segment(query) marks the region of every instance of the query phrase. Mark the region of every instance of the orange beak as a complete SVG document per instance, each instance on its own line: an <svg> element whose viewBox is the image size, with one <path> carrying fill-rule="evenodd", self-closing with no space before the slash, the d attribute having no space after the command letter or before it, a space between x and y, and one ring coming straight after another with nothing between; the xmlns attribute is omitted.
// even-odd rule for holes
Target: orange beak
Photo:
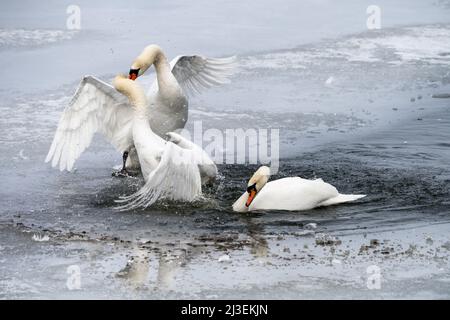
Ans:
<svg viewBox="0 0 450 320"><path fill-rule="evenodd" d="M255 189L251 189L253 190L250 190L249 195L247 201L245 205L247 206L245 207L249 207L250 203L251 204L255 197L257 193Z"/></svg>
<svg viewBox="0 0 450 320"><path fill-rule="evenodd" d="M129 79L134 80L132 81L136 80L137 76L137 74L136 73L132 73L129 75Z"/></svg>

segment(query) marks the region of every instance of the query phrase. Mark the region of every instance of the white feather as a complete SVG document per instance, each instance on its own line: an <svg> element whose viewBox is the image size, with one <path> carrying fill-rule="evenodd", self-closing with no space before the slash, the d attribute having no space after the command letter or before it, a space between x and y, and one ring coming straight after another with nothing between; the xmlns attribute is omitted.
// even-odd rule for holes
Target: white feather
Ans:
<svg viewBox="0 0 450 320"><path fill-rule="evenodd" d="M101 132L119 152L129 151L133 148L132 125L133 112L128 99L119 93L110 85L92 76L86 76L81 81L71 101L64 111L59 122L53 141L45 161L51 162L53 167L59 166L59 170L72 170L75 162L89 146L96 132ZM195 55L193 56L179 56L172 60L167 71L162 71L157 75L161 78L168 79L171 71L175 80L172 85L181 87L181 91L186 95L200 92L202 89L228 82L228 78L235 72L235 58L215 59ZM161 136L168 132L183 128L187 120L188 104L186 97L171 96L158 99L158 81L155 80L149 92L149 97L154 102L148 113L149 120L155 133ZM129 159L133 162L137 162L137 159ZM164 81L167 85L170 81ZM154 63L165 63L161 61Z"/></svg>
<svg viewBox="0 0 450 320"><path fill-rule="evenodd" d="M157 168L150 173L144 186L135 193L129 196L123 197L115 202L123 204L116 209L123 210L128 210L138 208L145 208L162 199L171 200L192 201L201 194L201 179L198 165L195 161L191 161L193 153L189 150L183 149L170 142L167 142Z"/></svg>
<svg viewBox="0 0 450 320"><path fill-rule="evenodd" d="M262 185L258 185L258 181L261 181L260 177L255 174L249 182L250 185L256 182L257 193L253 200L247 208L246 203L249 197L248 192L244 192L240 198L233 204L233 210L239 212L243 212L259 210L284 210L297 211L308 210L319 207L333 205L353 201L365 197L365 195L354 195L340 194L336 188L320 179L311 180L298 177L287 177L269 182L263 181Z"/></svg>
<svg viewBox="0 0 450 320"><path fill-rule="evenodd" d="M119 130L124 127L130 127L130 123L132 119L133 112L126 98L120 94L110 85L92 76L86 76L81 81L74 96L62 115L51 146L46 158L46 162L52 161L52 167L59 165L61 171L66 170L70 171L76 161L82 153L90 144L95 133L100 132L121 152L125 151L129 146L131 141L131 130L127 131Z"/></svg>
<svg viewBox="0 0 450 320"><path fill-rule="evenodd" d="M184 93L188 95L192 95L200 93L204 89L223 84L229 83L229 79L237 70L237 63L235 57L223 58L219 59L215 58L208 58L198 55L189 56L181 55L174 58L170 63L173 73Z"/></svg>

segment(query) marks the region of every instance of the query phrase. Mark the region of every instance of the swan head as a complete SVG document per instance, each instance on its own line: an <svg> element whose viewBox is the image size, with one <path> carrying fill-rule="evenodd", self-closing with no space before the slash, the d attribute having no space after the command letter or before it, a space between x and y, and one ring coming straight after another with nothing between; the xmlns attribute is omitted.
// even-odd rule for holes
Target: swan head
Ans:
<svg viewBox="0 0 450 320"><path fill-rule="evenodd" d="M268 182L270 174L270 168L266 166L261 166L253 175L248 182L247 188L248 198L245 205L247 207L249 207L252 202L257 194L265 185Z"/></svg>
<svg viewBox="0 0 450 320"><path fill-rule="evenodd" d="M118 74L114 79L112 83L115 89L119 92L127 96L129 95L131 84L129 79L126 75L122 74Z"/></svg>
<svg viewBox="0 0 450 320"><path fill-rule="evenodd" d="M114 78L113 83L114 88L119 92L125 95L129 99L131 104L136 108L146 105L146 97L144 92L141 86L137 83L131 80L125 75L119 74Z"/></svg>
<svg viewBox="0 0 450 320"><path fill-rule="evenodd" d="M162 51L160 47L156 45L150 45L145 48L142 52L133 62L130 68L129 75L129 79L134 80L145 73L150 66L155 62L159 55Z"/></svg>

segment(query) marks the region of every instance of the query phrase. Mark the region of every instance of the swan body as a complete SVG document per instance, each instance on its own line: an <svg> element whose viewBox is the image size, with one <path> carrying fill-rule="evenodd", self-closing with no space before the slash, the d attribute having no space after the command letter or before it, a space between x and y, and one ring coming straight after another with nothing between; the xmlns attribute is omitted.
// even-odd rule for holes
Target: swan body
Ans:
<svg viewBox="0 0 450 320"><path fill-rule="evenodd" d="M89 146L95 133L100 132L120 153L127 153L128 157L124 161L127 167L139 167L139 163L132 133L133 110L129 100L122 94L116 91L114 87L92 76L85 76L81 81L73 97L61 116L52 144L46 158L46 162L51 162L53 167L59 166L60 171L66 170L71 171L76 161ZM203 89L228 82L228 78L233 74L234 58L216 59L206 58L198 55L190 56L178 56L169 63L161 48L156 45L150 45L145 48L132 64L129 77L133 80L142 75L154 64L156 72L156 79L149 90L145 108L147 110L145 114L153 132L163 138L166 133L175 131L184 127L188 117L188 95L198 93Z"/></svg>
<svg viewBox="0 0 450 320"><path fill-rule="evenodd" d="M255 172L254 176L249 180L248 189L233 205L233 210L239 212L243 212L259 210L283 210L296 211L309 210L318 207L333 205L356 200L366 196L364 195L352 195L340 194L336 188L320 179L311 180L298 177L289 177L267 182L271 170L267 167L263 166Z"/></svg>
<svg viewBox="0 0 450 320"><path fill-rule="evenodd" d="M204 150L194 143L178 134L174 132L170 132L166 134L170 142L174 143L183 149L190 150L195 154L196 162L200 164L199 166L202 184L212 183L210 182L214 181L218 173L218 170L216 165Z"/></svg>
<svg viewBox="0 0 450 320"><path fill-rule="evenodd" d="M128 98L133 108L132 135L141 170L146 184L137 192L118 201L123 204L119 209L131 209L139 207L146 207L152 204L157 200L162 198L172 200L192 201L201 194L201 177L200 168L203 164L202 160L204 155L192 146L185 148L175 144L171 141L166 141L154 132L149 124L147 113L147 98L139 84L119 74L114 80L114 87ZM181 138L174 133L170 133L174 140ZM183 138L183 144L187 144L187 140Z"/></svg>

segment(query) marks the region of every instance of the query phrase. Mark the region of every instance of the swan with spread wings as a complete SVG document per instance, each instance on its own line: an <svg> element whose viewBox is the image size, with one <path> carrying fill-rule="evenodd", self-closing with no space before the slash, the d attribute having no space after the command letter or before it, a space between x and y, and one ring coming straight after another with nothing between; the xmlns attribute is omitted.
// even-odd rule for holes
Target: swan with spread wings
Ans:
<svg viewBox="0 0 450 320"><path fill-rule="evenodd" d="M123 154L123 166L117 175L128 175L127 168L134 167L139 168L139 161L133 139L132 130L133 113L129 100L112 86L93 76L85 76L80 83L71 101L64 111L59 122L52 144L46 158L46 162L51 162L53 167L59 166L59 170L72 170L75 162L90 144L95 133L100 132L117 150ZM166 134L184 128L188 118L188 96L193 94L200 93L203 89L228 82L235 69L235 57L218 59L202 57L198 55L188 56L178 56L169 63L162 49L156 45L148 45L134 61L129 72L129 79L134 80L141 76L153 65L156 71L156 79L150 88L147 98L148 103L145 114L154 133L162 137Z"/></svg>

